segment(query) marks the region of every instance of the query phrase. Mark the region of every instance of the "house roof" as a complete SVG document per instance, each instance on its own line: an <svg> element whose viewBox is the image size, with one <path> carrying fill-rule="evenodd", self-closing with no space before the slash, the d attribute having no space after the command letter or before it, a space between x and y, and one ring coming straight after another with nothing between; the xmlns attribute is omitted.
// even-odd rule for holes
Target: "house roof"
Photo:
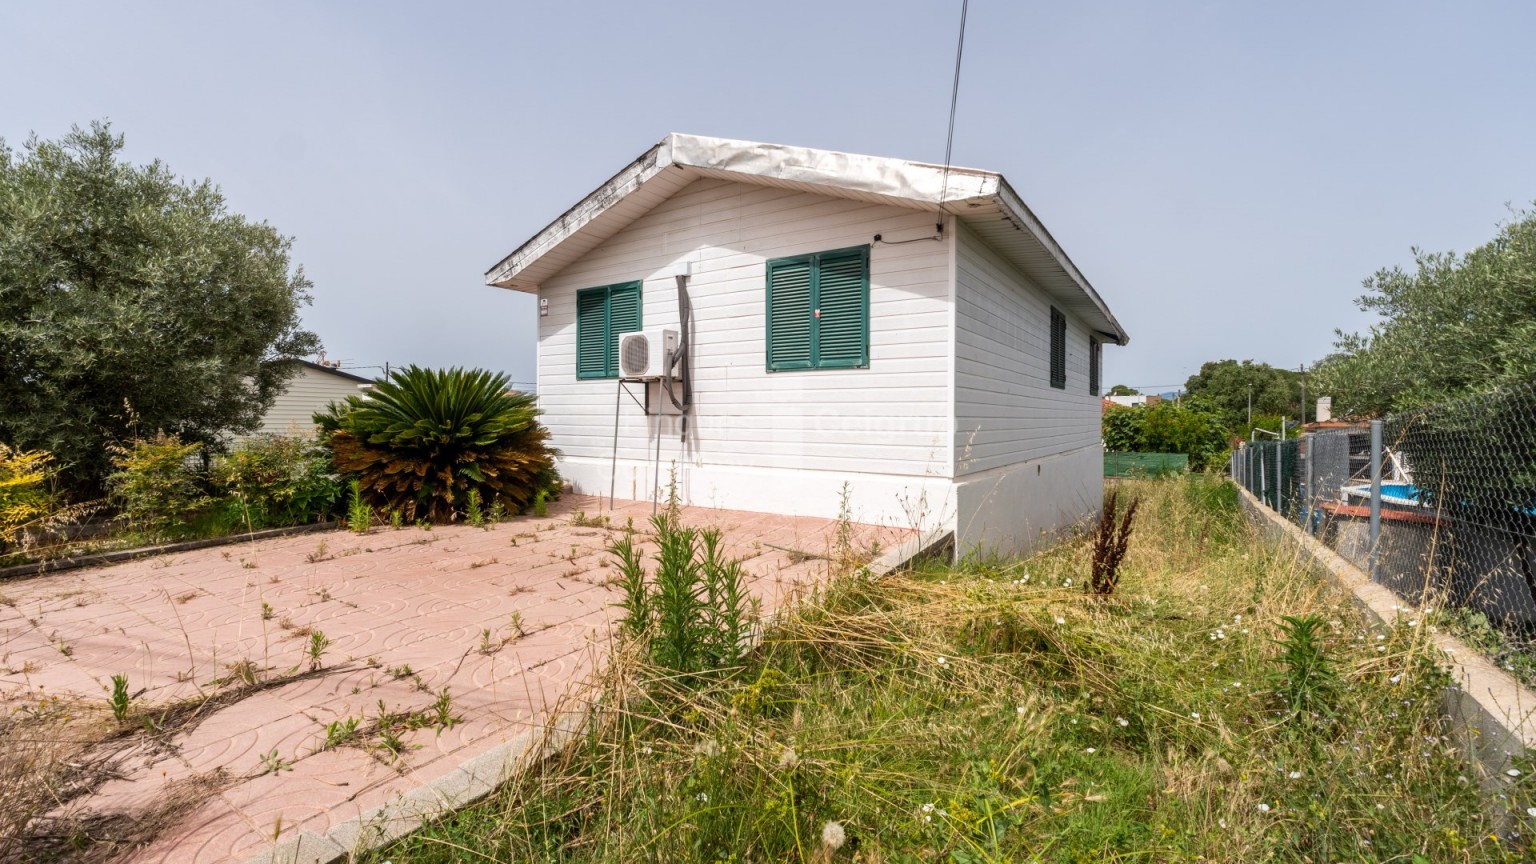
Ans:
<svg viewBox="0 0 1536 864"><path fill-rule="evenodd" d="M1108 339L1123 345L1129 338L1103 300L1000 173L823 150L672 133L491 268L485 275L489 285L529 292L691 182L705 177L781 188L953 215L1031 278L1037 286Z"/></svg>
<svg viewBox="0 0 1536 864"><path fill-rule="evenodd" d="M374 384L373 379L365 378L337 368L302 359L297 359L300 364L311 369L331 374L352 381L364 384Z"/></svg>

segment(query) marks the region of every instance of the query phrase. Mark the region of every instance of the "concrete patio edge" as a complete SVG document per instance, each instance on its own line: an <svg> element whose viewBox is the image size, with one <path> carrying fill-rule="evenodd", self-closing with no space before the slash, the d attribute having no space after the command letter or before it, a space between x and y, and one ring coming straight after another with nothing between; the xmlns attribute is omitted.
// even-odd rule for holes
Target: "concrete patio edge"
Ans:
<svg viewBox="0 0 1536 864"><path fill-rule="evenodd" d="M1445 713L1452 722L1461 749L1468 754L1483 772L1482 786L1492 792L1509 779L1504 773L1513 760L1536 748L1536 694L1505 671L1451 635L1442 632L1434 635L1434 643L1445 655L1454 683L1445 695ZM1337 586L1351 594L1357 606L1379 622L1390 626L1404 610L1404 600L1337 553L1261 503L1248 490L1238 488L1245 511L1267 536L1283 543L1291 543L1323 569Z"/></svg>
<svg viewBox="0 0 1536 864"><path fill-rule="evenodd" d="M332 864L353 859L402 838L430 820L478 802L538 762L559 753L574 740L593 714L590 700L580 707L558 712L547 727L531 729L482 754L465 761L457 769L353 819L331 827L324 835L308 831L274 845L257 856L247 859L245 864ZM949 528L937 528L915 535L877 557L866 566L872 578L884 577L925 552L942 544L953 534Z"/></svg>
<svg viewBox="0 0 1536 864"><path fill-rule="evenodd" d="M43 561L0 568L0 581L48 575L78 569L116 564L146 557L256 541L271 538L334 530L342 526L337 520L320 523L264 529L259 531L166 544Z"/></svg>

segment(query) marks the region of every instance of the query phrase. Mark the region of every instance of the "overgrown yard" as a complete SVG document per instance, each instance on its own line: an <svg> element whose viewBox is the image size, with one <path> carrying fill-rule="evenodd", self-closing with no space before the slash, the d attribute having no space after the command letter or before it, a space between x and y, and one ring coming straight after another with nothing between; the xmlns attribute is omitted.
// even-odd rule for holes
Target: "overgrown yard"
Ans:
<svg viewBox="0 0 1536 864"><path fill-rule="evenodd" d="M1300 562L1268 546L1244 523L1231 485L1191 478L1123 484L1142 503L1116 595L1085 595L1092 548L1084 539L1026 561L932 565L876 581L849 574L774 623L740 668L704 675L679 675L648 664L640 642L612 663L592 730L559 758L489 799L374 855L378 861L1139 861L1526 861L1525 841L1480 798L1478 776L1450 742L1437 713L1446 677L1426 643L1430 625L1407 610L1392 628L1374 628ZM1522 763L1495 803L1524 818L1528 802Z"/></svg>

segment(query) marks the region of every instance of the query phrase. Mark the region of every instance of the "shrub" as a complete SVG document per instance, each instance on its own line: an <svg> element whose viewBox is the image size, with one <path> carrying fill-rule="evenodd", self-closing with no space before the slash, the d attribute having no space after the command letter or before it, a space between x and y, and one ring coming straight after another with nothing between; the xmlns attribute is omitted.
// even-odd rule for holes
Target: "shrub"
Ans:
<svg viewBox="0 0 1536 864"><path fill-rule="evenodd" d="M214 465L213 480L216 489L240 510L241 521L253 528L303 524L322 520L336 512L342 495L342 487L331 463L330 454L316 440L299 436L260 436L242 443Z"/></svg>
<svg viewBox="0 0 1536 864"><path fill-rule="evenodd" d="M352 396L314 417L325 432L339 471L357 478L370 504L383 511L400 510L408 520L452 521L463 516L471 489L477 491L481 507L499 504L514 513L533 505L541 490L553 491L556 477L553 465L554 452L546 445L547 432L538 422L533 396L512 391L507 376L482 370L429 370L410 365L377 383L367 399Z"/></svg>
<svg viewBox="0 0 1536 864"><path fill-rule="evenodd" d="M116 503L123 518L135 529L155 538L175 538L195 533L190 524L193 518L202 515L214 501L207 491L205 479L190 466L201 456L202 445L198 443L183 443L178 436L160 432L149 439L135 439L126 446L114 446L112 463L116 471L108 477L111 499Z"/></svg>
<svg viewBox="0 0 1536 864"><path fill-rule="evenodd" d="M757 610L746 589L746 576L739 561L724 556L721 532L716 528L700 530L682 526L674 511L664 511L651 519L658 546L654 582L648 582L638 547L628 534L609 548L617 560L623 598L618 605L628 613L620 628L625 635L648 640L647 649L652 661L660 667L687 675L732 666L739 662Z"/></svg>
<svg viewBox="0 0 1536 864"><path fill-rule="evenodd" d="M0 442L0 552L17 544L23 530L46 520L53 510L52 497L46 487L51 456L45 452L14 449Z"/></svg>

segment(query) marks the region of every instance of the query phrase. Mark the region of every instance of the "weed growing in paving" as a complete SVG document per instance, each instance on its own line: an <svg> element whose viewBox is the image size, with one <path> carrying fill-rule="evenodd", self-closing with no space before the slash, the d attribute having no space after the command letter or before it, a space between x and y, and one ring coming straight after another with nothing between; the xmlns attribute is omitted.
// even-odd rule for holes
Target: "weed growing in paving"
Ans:
<svg viewBox="0 0 1536 864"><path fill-rule="evenodd" d="M322 749L333 749L344 745L352 741L357 735L360 722L359 718L349 717L342 720L332 721L325 726L325 741Z"/></svg>
<svg viewBox="0 0 1536 864"><path fill-rule="evenodd" d="M465 509L465 520L468 525L479 528L485 527L486 519L482 506L479 491L473 488L468 491Z"/></svg>
<svg viewBox="0 0 1536 864"><path fill-rule="evenodd" d="M127 721L132 699L126 675L116 674L111 676L112 690L110 698L110 704L115 721L121 726Z"/></svg>
<svg viewBox="0 0 1536 864"><path fill-rule="evenodd" d="M623 593L619 606L627 613L621 629L626 635L647 641L650 658L661 667L688 675L737 664L755 613L755 602L746 592L745 575L739 561L725 558L720 530L711 528L701 530L683 526L675 511L668 509L651 519L658 547L654 580L648 580L632 532L609 547L619 566L619 585Z"/></svg>
<svg viewBox="0 0 1536 864"><path fill-rule="evenodd" d="M761 644L726 670L689 677L659 662L680 652L652 641L669 613L662 586L625 601L651 621L617 656L595 697L603 707L576 745L485 801L378 853L376 860L453 861L466 848L497 861L1220 861L1519 861L1526 853L1484 809L1475 778L1438 713L1445 676L1423 626L1373 627L1293 558L1263 543L1243 521L1230 486L1195 478L1128 483L1143 501L1114 596L1087 596L1080 587L1091 571L1091 540L1070 543L1029 560L928 565L878 582L847 575L767 627ZM1522 816L1530 805L1524 773L1507 777L1504 802ZM659 570L680 565L686 544L663 550Z"/></svg>
<svg viewBox="0 0 1536 864"><path fill-rule="evenodd" d="M275 774L285 770L292 771L292 763L279 755L279 751L275 748L268 753L261 754L259 758L262 768L261 774Z"/></svg>
<svg viewBox="0 0 1536 864"><path fill-rule="evenodd" d="M351 531L358 534L365 534L371 529L374 516L372 509L363 498L359 481L352 480L349 487L348 526Z"/></svg>

